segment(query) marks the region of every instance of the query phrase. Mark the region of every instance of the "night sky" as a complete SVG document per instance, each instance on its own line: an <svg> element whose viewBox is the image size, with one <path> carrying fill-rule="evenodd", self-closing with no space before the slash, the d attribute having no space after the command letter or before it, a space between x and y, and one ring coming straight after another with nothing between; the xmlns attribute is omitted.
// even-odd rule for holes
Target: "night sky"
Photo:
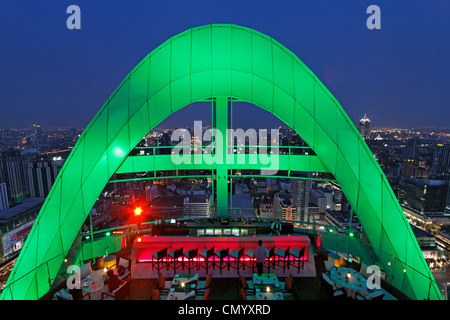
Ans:
<svg viewBox="0 0 450 320"><path fill-rule="evenodd" d="M311 69L339 101L355 123L366 113L374 126L425 127L450 127L450 25L448 0L408 1L353 0L339 1L213 1L173 1L169 0L151 1L55 1L36 1L2 0L0 6L0 128L14 127L25 128L37 123L44 127L85 127L125 76L152 50L169 38L189 28L214 23L230 23L252 28L272 37L292 51ZM246 112L252 112L253 126L258 127L265 123L278 123L273 116L253 108L243 107L235 113L237 124ZM194 119L202 120L201 111L209 108L200 106L195 113L182 110L170 118L169 124L175 126L189 126ZM381 30L370 30L366 27L367 7L373 3L381 8ZM67 6L75 4L81 8L81 30L67 30Z"/></svg>

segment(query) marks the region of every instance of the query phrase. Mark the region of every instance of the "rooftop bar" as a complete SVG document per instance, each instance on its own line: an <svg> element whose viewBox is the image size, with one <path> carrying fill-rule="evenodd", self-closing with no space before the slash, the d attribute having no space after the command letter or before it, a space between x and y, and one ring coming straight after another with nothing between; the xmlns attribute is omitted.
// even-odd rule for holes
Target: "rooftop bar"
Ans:
<svg viewBox="0 0 450 320"><path fill-rule="evenodd" d="M236 237L230 236L220 237L208 236L200 237L178 236L145 236L137 237L134 242L134 247L136 255L136 262L146 262L153 261L152 254L157 251L165 248L169 251L181 248L185 251L198 248L199 252L202 250L214 247L215 249L228 248L230 252L235 249L239 250L243 248L249 248L256 249L258 246L258 241L262 240L265 247L269 250L274 247L278 249L296 248L300 249L305 248L303 260L308 260L310 241L309 237L302 235L288 235L274 236L267 235L261 236Z"/></svg>

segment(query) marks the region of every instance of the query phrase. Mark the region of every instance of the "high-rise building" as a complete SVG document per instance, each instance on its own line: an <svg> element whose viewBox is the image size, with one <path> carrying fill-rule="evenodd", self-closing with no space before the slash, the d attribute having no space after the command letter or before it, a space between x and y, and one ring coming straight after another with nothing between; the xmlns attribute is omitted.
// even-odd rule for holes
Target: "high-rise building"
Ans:
<svg viewBox="0 0 450 320"><path fill-rule="evenodd" d="M35 147L39 152L39 150L41 146L42 128L37 124L33 124L33 132L32 137L33 147Z"/></svg>
<svg viewBox="0 0 450 320"><path fill-rule="evenodd" d="M28 165L28 158L22 155L20 151L16 150L11 150L0 153L0 183L4 182L6 184L8 195L8 200L10 204L17 203L30 196L29 183L29 178L27 173Z"/></svg>
<svg viewBox="0 0 450 320"><path fill-rule="evenodd" d="M413 160L411 159L416 159L418 155L418 148L420 144L420 139L416 136L414 136L414 137L408 140L402 154L403 158L404 159L408 159Z"/></svg>
<svg viewBox="0 0 450 320"><path fill-rule="evenodd" d="M360 121L359 126L359 130L361 134L364 139L369 139L371 135L371 122L367 115L365 114L363 118Z"/></svg>
<svg viewBox="0 0 450 320"><path fill-rule="evenodd" d="M5 211L9 209L9 205L8 196L7 192L6 183L0 183L0 212Z"/></svg>
<svg viewBox="0 0 450 320"><path fill-rule="evenodd" d="M318 206L318 211L320 214L324 214L327 209L327 199L324 193L321 189L316 188L312 188L310 191L310 201Z"/></svg>
<svg viewBox="0 0 450 320"><path fill-rule="evenodd" d="M400 173L402 177L406 179L421 178L429 178L430 174L430 169L428 164L427 166L427 161L423 160L415 159L403 159Z"/></svg>
<svg viewBox="0 0 450 320"><path fill-rule="evenodd" d="M292 197L295 208L296 207L298 219L302 221L309 221L309 211L308 211L310 199L311 180L303 179L293 179L292 182Z"/></svg>
<svg viewBox="0 0 450 320"><path fill-rule="evenodd" d="M447 183L448 187L446 200L447 208L450 208L450 143L437 143L434 150L432 163L431 168L431 176L436 179L445 180Z"/></svg>
<svg viewBox="0 0 450 320"><path fill-rule="evenodd" d="M154 186L148 187L145 190L145 196L146 202L150 202L158 196L158 189L156 185L152 185Z"/></svg>
<svg viewBox="0 0 450 320"><path fill-rule="evenodd" d="M449 180L450 176L450 143L437 143L434 149L432 165L431 166L431 175L436 179L445 180Z"/></svg>
<svg viewBox="0 0 450 320"><path fill-rule="evenodd" d="M68 138L72 140L76 140L77 136L77 129L75 128L70 128L68 135Z"/></svg>
<svg viewBox="0 0 450 320"><path fill-rule="evenodd" d="M61 161L41 160L28 163L29 188L31 197L45 197L48 195L51 188L62 166Z"/></svg>
<svg viewBox="0 0 450 320"><path fill-rule="evenodd" d="M40 136L42 131L41 127L39 127L41 126L37 124L33 124L33 134L36 136Z"/></svg>
<svg viewBox="0 0 450 320"><path fill-rule="evenodd" d="M157 141L158 146L162 146L167 147L172 145L171 142L171 136L166 132L165 131L161 137L157 139L158 143ZM157 150L158 154L169 154L171 153L171 149L169 148L163 148Z"/></svg>
<svg viewBox="0 0 450 320"><path fill-rule="evenodd" d="M297 220L297 212L290 193L285 193L279 192L274 195L273 202L273 217L275 218L289 220Z"/></svg>
<svg viewBox="0 0 450 320"><path fill-rule="evenodd" d="M446 181L442 180L418 179L405 180L404 193L404 197L403 201L406 206L422 214L425 214L429 216L442 214L444 212L446 204L446 198L448 187Z"/></svg>

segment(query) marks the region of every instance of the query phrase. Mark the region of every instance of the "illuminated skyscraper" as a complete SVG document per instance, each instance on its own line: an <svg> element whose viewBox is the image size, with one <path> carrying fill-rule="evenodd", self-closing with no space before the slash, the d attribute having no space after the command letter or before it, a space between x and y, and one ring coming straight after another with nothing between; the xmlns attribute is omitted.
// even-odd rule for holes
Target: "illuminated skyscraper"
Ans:
<svg viewBox="0 0 450 320"><path fill-rule="evenodd" d="M436 179L449 180L450 176L450 143L438 143L434 149L433 160L431 168L431 173Z"/></svg>
<svg viewBox="0 0 450 320"><path fill-rule="evenodd" d="M444 180L447 182L448 187L446 199L447 205L447 210L450 210L450 143L438 143L434 150L433 159L431 169L431 174L434 178Z"/></svg>
<svg viewBox="0 0 450 320"><path fill-rule="evenodd" d="M33 124L33 132L32 137L33 145L38 151L41 145L42 128L39 126L41 125Z"/></svg>
<svg viewBox="0 0 450 320"><path fill-rule="evenodd" d="M292 182L292 195L293 201L297 211L297 216L299 220L305 221L309 221L310 219L308 212L310 196L311 180L303 179L294 179Z"/></svg>
<svg viewBox="0 0 450 320"><path fill-rule="evenodd" d="M364 139L368 139L370 138L371 130L370 125L371 121L367 116L366 113L363 118L360 121L359 126L359 130L361 134Z"/></svg>

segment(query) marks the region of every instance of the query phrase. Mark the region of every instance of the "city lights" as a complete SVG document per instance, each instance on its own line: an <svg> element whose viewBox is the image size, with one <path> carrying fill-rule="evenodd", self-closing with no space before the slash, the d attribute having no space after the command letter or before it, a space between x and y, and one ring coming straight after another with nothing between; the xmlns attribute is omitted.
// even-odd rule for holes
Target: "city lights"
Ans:
<svg viewBox="0 0 450 320"><path fill-rule="evenodd" d="M239 25L212 21L202 25L210 5L178 4L176 10L162 1L128 11L116 6L82 5L87 18L108 10L101 19L90 19L89 28L71 28L63 21L65 10L38 10L50 21L63 22L45 30L38 41L28 41L27 51L14 43L31 35L24 31L40 28L27 10L8 9L5 27L22 23L22 28L8 28L1 52L4 107L0 137L0 300L76 300L133 299L214 300L241 295L241 300L329 300L341 298L357 300L439 300L450 294L450 258L450 133L448 110L448 78L442 76L447 58L443 9L431 12L408 2L408 15L414 8L426 17L423 28L400 28L414 31L414 37L405 37L394 28L414 23L398 13L401 5L383 4L383 31L364 25L368 12L360 5L332 15L333 20L308 6L292 5L274 10L240 1L234 10L220 10L221 20L243 22ZM122 19L123 34L147 35L131 40L114 34L117 17L125 12L135 19ZM64 53L69 44L77 72L68 69L64 54L46 54L49 49ZM336 37L336 21L352 21L360 28L346 28L345 37ZM334 42L353 53L332 60ZM259 15L261 31L252 29L253 22L237 12ZM16 61L39 62L39 70L60 72L33 72ZM381 36L395 54L394 58L379 41ZM337 13L338 4L326 4L328 12ZM298 22L308 25L311 19L316 27L305 30ZM424 75L414 65L428 66ZM410 50L419 43L425 50ZM370 281L381 285L373 291ZM181 22L176 13L185 13ZM107 68L91 68L103 63Z"/></svg>

